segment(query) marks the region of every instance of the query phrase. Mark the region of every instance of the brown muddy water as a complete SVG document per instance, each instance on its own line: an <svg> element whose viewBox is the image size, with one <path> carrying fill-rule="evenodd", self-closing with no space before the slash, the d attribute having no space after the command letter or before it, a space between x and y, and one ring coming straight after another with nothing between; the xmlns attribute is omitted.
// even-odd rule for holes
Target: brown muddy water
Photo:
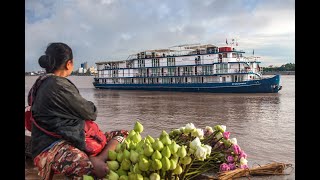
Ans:
<svg viewBox="0 0 320 180"><path fill-rule="evenodd" d="M239 145L248 155L248 161L249 167L259 164L262 165L273 162L291 163L295 168L295 75L282 75L280 82L283 87L277 94L262 93L252 94L224 94L180 92L142 91L114 90L105 90L95 89L92 84L93 76L72 76L68 77L78 88L82 96L88 100L94 102L98 110L98 115L97 122L103 131L109 131L119 129L132 129L134 124L138 120L143 124L144 128L143 136L150 135L153 137L158 137L162 130L170 131L171 129L178 128L192 122L197 128L203 128L220 124L227 126L227 131L231 132L230 138L236 137ZM36 169L34 169L30 162L26 161L25 172L27 180L38 179ZM277 179L281 180L290 179L295 179L295 170L289 170L290 175L254 177L250 179ZM38 76L25 76L25 103L27 106L27 93ZM54 179L64 179L60 175Z"/></svg>

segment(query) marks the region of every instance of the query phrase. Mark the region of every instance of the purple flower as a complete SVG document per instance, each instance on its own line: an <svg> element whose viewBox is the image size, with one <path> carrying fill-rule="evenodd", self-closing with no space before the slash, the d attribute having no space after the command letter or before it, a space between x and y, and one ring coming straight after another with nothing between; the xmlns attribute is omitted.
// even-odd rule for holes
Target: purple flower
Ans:
<svg viewBox="0 0 320 180"><path fill-rule="evenodd" d="M230 166L229 168L228 164L224 163L220 165L220 172L225 171L229 171L230 170Z"/></svg>
<svg viewBox="0 0 320 180"><path fill-rule="evenodd" d="M232 146L234 153L238 155L241 151L241 149L239 145L235 144L233 145Z"/></svg>
<svg viewBox="0 0 320 180"><path fill-rule="evenodd" d="M233 156L228 156L227 158L227 162L230 163L234 162L234 160Z"/></svg>
<svg viewBox="0 0 320 180"><path fill-rule="evenodd" d="M240 153L239 158L243 157L245 160L247 158L247 154L242 150Z"/></svg>
<svg viewBox="0 0 320 180"><path fill-rule="evenodd" d="M223 133L223 137L227 140L229 139L230 133L231 132L226 131Z"/></svg>
<svg viewBox="0 0 320 180"><path fill-rule="evenodd" d="M241 168L244 169L248 169L249 168L247 164L243 165L241 165Z"/></svg>
<svg viewBox="0 0 320 180"><path fill-rule="evenodd" d="M236 167L234 163L229 163L228 165L230 169L231 170L232 170L236 169Z"/></svg>

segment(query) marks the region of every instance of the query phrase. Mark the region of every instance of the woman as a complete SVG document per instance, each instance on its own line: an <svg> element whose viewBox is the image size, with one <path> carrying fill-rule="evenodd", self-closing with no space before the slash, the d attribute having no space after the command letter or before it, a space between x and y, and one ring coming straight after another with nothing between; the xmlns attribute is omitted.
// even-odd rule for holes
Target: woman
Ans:
<svg viewBox="0 0 320 180"><path fill-rule="evenodd" d="M32 148L31 152L34 163L38 168L40 176L44 179L52 179L53 174L62 174L73 179L82 179L82 175L91 175L98 178L102 178L107 175L108 169L106 162L108 157L108 149L114 150L117 144L122 141L128 133L127 131L115 131L110 134L106 133L108 142L102 151L96 156L87 155L85 145L85 139L84 128L85 120L96 120L97 114L97 109L93 103L83 98L74 84L67 78L72 72L74 67L72 49L67 45L63 43L50 43L47 48L44 55L39 58L39 65L46 70L46 74L38 78L31 89L28 96L28 104L32 106L31 110L34 120L39 126L47 131L57 134L62 138L58 138L47 134L33 124L31 132Z"/></svg>

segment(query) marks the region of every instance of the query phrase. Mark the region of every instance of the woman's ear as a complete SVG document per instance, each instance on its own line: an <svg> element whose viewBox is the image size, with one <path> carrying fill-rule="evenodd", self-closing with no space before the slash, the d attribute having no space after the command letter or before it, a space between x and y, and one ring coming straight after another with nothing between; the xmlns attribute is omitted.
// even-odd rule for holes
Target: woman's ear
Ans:
<svg viewBox="0 0 320 180"><path fill-rule="evenodd" d="M69 70L73 68L73 64L72 60L68 60L66 64L66 69Z"/></svg>

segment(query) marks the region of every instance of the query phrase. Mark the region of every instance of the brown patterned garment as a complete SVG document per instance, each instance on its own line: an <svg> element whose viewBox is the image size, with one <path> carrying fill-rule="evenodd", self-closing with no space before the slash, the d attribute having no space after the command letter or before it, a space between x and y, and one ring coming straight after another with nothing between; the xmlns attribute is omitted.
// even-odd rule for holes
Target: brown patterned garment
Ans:
<svg viewBox="0 0 320 180"><path fill-rule="evenodd" d="M59 174L63 174L67 177L74 180L81 180L84 175L90 175L93 168L93 166L86 153L73 146L65 140L62 140L57 143L53 145L50 149L44 151L34 158L34 164L38 169L39 173L37 174L42 177L43 180L50 180L50 173ZM111 139L115 139L120 142L124 140L128 135L128 131L124 130L115 131L107 132L105 134L107 138L107 144Z"/></svg>

